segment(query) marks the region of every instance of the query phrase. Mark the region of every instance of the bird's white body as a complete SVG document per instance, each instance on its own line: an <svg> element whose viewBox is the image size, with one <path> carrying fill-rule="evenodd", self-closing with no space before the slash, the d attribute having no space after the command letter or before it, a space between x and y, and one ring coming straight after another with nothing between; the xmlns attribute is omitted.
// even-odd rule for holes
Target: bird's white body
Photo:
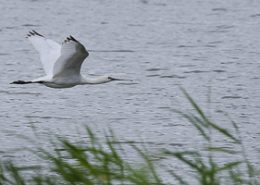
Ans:
<svg viewBox="0 0 260 185"><path fill-rule="evenodd" d="M75 75L71 76L68 76L64 78L59 77L59 76L54 78L51 76L46 76L38 78L34 80L32 80L32 83L41 83L48 87L55 88L68 88L73 87L77 85L81 85L90 84L88 85L94 84L98 84L108 82L112 80L114 80L113 79L107 76L101 76L94 78L86 78L81 75Z"/></svg>
<svg viewBox="0 0 260 185"><path fill-rule="evenodd" d="M40 34L35 31L31 31L27 36L27 37L32 44L39 53L40 57L46 76L38 78L34 80L30 81L16 81L12 83L19 84L36 83L40 83L52 88L67 88L72 87L77 85L92 84L96 84L105 83L115 79L108 76L101 76L94 78L87 78L83 77L80 73L81 65L85 59L89 54L85 48L81 43L71 36L66 39L61 45L52 40L46 38Z"/></svg>

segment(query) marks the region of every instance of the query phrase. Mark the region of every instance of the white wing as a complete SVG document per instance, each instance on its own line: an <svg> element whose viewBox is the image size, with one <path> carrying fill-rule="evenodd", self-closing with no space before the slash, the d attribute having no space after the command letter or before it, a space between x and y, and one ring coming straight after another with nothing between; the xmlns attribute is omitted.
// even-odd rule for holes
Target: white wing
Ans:
<svg viewBox="0 0 260 185"><path fill-rule="evenodd" d="M27 35L27 37L37 51L39 52L41 61L42 64L45 72L48 76L52 76L53 74L53 70L54 64L60 55L61 51L61 45L54 41L46 38L42 35L33 30Z"/></svg>
<svg viewBox="0 0 260 185"><path fill-rule="evenodd" d="M53 71L53 77L67 77L80 74L80 69L82 64L84 60L89 54L86 50L84 46L74 38L70 36L63 42L61 50L61 54L57 61L55 63Z"/></svg>

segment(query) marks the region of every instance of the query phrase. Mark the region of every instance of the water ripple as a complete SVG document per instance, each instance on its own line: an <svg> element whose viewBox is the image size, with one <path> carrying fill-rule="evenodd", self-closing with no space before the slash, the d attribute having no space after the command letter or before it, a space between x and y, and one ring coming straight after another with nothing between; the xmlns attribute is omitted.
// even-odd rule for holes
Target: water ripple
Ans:
<svg viewBox="0 0 260 185"><path fill-rule="evenodd" d="M214 71L212 72L220 73L227 72L224 70L218 69L220 70L216 69L211 71Z"/></svg>
<svg viewBox="0 0 260 185"><path fill-rule="evenodd" d="M9 53L0 53L1 56L11 55Z"/></svg>
<svg viewBox="0 0 260 185"><path fill-rule="evenodd" d="M163 68L149 68L151 69L146 69L146 71L162 71L167 70L169 69Z"/></svg>
<svg viewBox="0 0 260 185"><path fill-rule="evenodd" d="M256 17L260 17L260 13L256 14L250 15L250 17L255 18Z"/></svg>
<svg viewBox="0 0 260 185"><path fill-rule="evenodd" d="M13 95L11 94L16 95L34 95L38 96L42 94L41 93L31 92L15 92L3 90L0 90L0 94L9 94Z"/></svg>
<svg viewBox="0 0 260 185"><path fill-rule="evenodd" d="M240 96L224 96L220 98L225 99L246 99Z"/></svg>
<svg viewBox="0 0 260 185"><path fill-rule="evenodd" d="M213 8L212 11L222 12L226 12L228 10L225 8Z"/></svg>
<svg viewBox="0 0 260 185"><path fill-rule="evenodd" d="M163 75L165 76L160 76L160 78L175 78L182 79L187 78L185 76L171 75Z"/></svg>
<svg viewBox="0 0 260 185"><path fill-rule="evenodd" d="M182 73L208 73L209 71L195 70L191 70L193 71L186 71Z"/></svg>

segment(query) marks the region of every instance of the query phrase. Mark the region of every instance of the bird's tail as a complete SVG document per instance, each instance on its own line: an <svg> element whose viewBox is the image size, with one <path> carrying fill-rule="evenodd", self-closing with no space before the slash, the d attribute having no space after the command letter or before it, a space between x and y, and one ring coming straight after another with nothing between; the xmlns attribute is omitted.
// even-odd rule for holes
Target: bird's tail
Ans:
<svg viewBox="0 0 260 185"><path fill-rule="evenodd" d="M32 81L28 81L18 80L19 81L14 81L9 84L25 84L34 83Z"/></svg>

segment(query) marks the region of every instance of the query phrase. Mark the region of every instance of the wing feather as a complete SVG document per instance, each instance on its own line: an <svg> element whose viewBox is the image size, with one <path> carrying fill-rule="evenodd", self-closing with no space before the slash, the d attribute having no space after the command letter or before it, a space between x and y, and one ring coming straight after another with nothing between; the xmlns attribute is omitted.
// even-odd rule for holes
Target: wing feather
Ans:
<svg viewBox="0 0 260 185"><path fill-rule="evenodd" d="M89 54L83 45L73 37L71 36L70 36L63 42L61 50L61 54L60 56L55 63L53 71L53 77L69 77L75 75L79 75L81 66L84 60Z"/></svg>
<svg viewBox="0 0 260 185"><path fill-rule="evenodd" d="M42 65L43 65L44 70L47 75L51 76L53 75L53 71L54 65L56 61L59 57L61 52L61 45L54 41L46 38L44 36L33 30L32 32L31 30L27 36L28 39L37 51L39 52Z"/></svg>

